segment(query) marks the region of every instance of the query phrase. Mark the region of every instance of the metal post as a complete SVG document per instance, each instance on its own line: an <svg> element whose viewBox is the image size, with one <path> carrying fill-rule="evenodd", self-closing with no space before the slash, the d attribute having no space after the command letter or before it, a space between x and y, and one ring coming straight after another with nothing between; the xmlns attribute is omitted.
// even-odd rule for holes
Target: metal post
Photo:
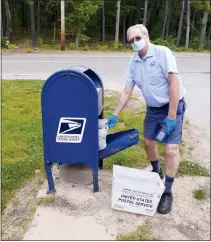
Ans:
<svg viewBox="0 0 211 242"><path fill-rule="evenodd" d="M61 0L61 50L64 51L65 49L65 1L63 0Z"/></svg>

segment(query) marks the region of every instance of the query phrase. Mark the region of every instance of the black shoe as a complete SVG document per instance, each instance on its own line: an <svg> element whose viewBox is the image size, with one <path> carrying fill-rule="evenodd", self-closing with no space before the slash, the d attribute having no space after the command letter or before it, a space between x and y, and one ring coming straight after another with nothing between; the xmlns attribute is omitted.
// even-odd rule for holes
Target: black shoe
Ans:
<svg viewBox="0 0 211 242"><path fill-rule="evenodd" d="M159 175L161 179L161 181L164 177L161 167L159 172L157 172ZM152 172L156 172L154 171L152 170Z"/></svg>
<svg viewBox="0 0 211 242"><path fill-rule="evenodd" d="M162 214L166 214L170 212L172 208L173 198L172 194L164 193L161 197L160 201L158 205L157 212Z"/></svg>

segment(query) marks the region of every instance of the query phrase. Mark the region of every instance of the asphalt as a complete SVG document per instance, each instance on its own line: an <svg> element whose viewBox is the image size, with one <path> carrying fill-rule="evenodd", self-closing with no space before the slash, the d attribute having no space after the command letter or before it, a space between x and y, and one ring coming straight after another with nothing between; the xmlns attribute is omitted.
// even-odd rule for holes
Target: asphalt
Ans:
<svg viewBox="0 0 211 242"><path fill-rule="evenodd" d="M122 78L128 62L133 53L97 52L61 52L46 53L2 53L2 79L12 80L15 79L40 79L45 80L56 71L68 68L74 65L78 65L87 66L99 74L103 81L105 89L121 90L124 85ZM177 62L180 75L186 90L187 109L186 118L199 125L206 132L210 132L210 54L198 53L176 53Z"/></svg>

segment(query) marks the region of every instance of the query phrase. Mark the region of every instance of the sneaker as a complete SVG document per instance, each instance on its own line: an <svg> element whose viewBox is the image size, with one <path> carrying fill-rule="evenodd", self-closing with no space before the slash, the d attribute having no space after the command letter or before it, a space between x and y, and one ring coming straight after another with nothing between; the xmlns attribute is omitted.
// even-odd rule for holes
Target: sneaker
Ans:
<svg viewBox="0 0 211 242"><path fill-rule="evenodd" d="M157 212L162 214L166 214L170 212L172 208L173 198L172 194L164 193L163 194L161 197L160 201L158 205Z"/></svg>
<svg viewBox="0 0 211 242"><path fill-rule="evenodd" d="M164 177L161 167L160 170L158 173L161 179L161 181ZM154 171L152 170L152 172L156 172Z"/></svg>

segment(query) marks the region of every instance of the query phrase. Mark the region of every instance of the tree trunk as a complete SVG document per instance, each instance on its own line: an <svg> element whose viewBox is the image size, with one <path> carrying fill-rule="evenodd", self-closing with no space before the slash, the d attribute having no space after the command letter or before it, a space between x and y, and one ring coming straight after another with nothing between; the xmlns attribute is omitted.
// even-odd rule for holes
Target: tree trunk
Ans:
<svg viewBox="0 0 211 242"><path fill-rule="evenodd" d="M34 47L36 44L36 40L35 25L35 21L34 6L34 2L32 1L29 2L30 8L31 21L31 25L32 41L32 46Z"/></svg>
<svg viewBox="0 0 211 242"><path fill-rule="evenodd" d="M38 7L37 12L38 10L37 17L37 36L41 35L40 34L40 0L38 0Z"/></svg>
<svg viewBox="0 0 211 242"><path fill-rule="evenodd" d="M80 31L78 31L76 37L76 48L79 48L80 44Z"/></svg>
<svg viewBox="0 0 211 242"><path fill-rule="evenodd" d="M9 5L8 0L5 0L6 17L7 22L6 35L7 38L10 42L11 38L11 30L12 32L11 25L11 14Z"/></svg>
<svg viewBox="0 0 211 242"><path fill-rule="evenodd" d="M61 50L64 51L65 49L65 1L63 0L61 0Z"/></svg>
<svg viewBox="0 0 211 242"><path fill-rule="evenodd" d="M192 23L190 35L190 42L191 42L194 35L194 29L196 17L195 13L194 12L193 22Z"/></svg>
<svg viewBox="0 0 211 242"><path fill-rule="evenodd" d="M164 22L162 36L163 38L165 35L166 30L165 32L166 29L168 15L168 0L166 1L165 12Z"/></svg>
<svg viewBox="0 0 211 242"><path fill-rule="evenodd" d="M125 45L126 41L126 24L125 17L124 15L122 20L123 30L123 45Z"/></svg>
<svg viewBox="0 0 211 242"><path fill-rule="evenodd" d="M207 49L210 48L210 44L211 30L211 23L210 23L208 35L207 39L207 43L206 47Z"/></svg>
<svg viewBox="0 0 211 242"><path fill-rule="evenodd" d="M119 40L119 28L120 14L120 10L121 0L117 0L117 5L116 20L116 25L115 40L116 44Z"/></svg>
<svg viewBox="0 0 211 242"><path fill-rule="evenodd" d="M147 22L147 18L148 6L148 0L145 0L144 14L143 22L143 26L144 24L146 27Z"/></svg>
<svg viewBox="0 0 211 242"><path fill-rule="evenodd" d="M102 23L100 24L102 24L101 31L101 40L103 44L105 40L105 5L104 0L103 0L102 5L102 14L101 19Z"/></svg>
<svg viewBox="0 0 211 242"><path fill-rule="evenodd" d="M202 27L201 28L201 32L200 36L199 45L198 49L201 50L202 50L204 45L204 41L206 30L207 23L208 19L209 12L206 8L204 12Z"/></svg>
<svg viewBox="0 0 211 242"><path fill-rule="evenodd" d="M183 0L182 2L182 6L180 18L179 26L177 38L176 46L178 47L180 44L182 32L183 19L184 15L184 9L185 1Z"/></svg>
<svg viewBox="0 0 211 242"><path fill-rule="evenodd" d="M169 36L170 24L170 18L171 20L170 15L168 15L167 19L166 28L166 32L165 36Z"/></svg>
<svg viewBox="0 0 211 242"><path fill-rule="evenodd" d="M189 40L190 26L190 8L191 0L188 0L187 3L187 24L186 37L185 48L188 49L189 44Z"/></svg>

